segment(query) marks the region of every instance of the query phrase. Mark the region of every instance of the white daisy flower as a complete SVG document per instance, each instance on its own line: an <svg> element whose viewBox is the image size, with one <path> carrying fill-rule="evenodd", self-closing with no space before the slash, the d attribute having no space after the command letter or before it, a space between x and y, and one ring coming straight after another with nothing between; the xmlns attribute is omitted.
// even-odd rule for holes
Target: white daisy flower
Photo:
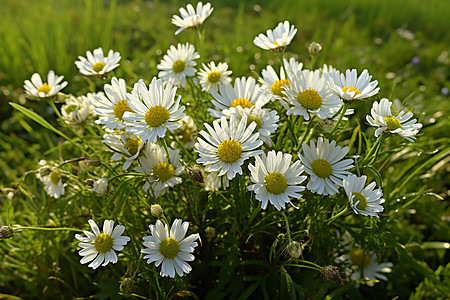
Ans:
<svg viewBox="0 0 450 300"><path fill-rule="evenodd" d="M273 66L268 65L266 69L263 69L261 73L262 77L258 80L262 84L262 88L269 97L271 101L279 100L284 101L282 100L285 96L284 93L285 89L285 85L290 85L289 80L288 80L283 67L280 67L280 77L276 72L272 67Z"/></svg>
<svg viewBox="0 0 450 300"><path fill-rule="evenodd" d="M100 195L104 195L108 188L108 180L104 178L101 178L96 181L94 181L94 184L92 189L87 189L88 191L92 191Z"/></svg>
<svg viewBox="0 0 450 300"><path fill-rule="evenodd" d="M71 95L65 99L65 104L61 106L61 112L63 119L67 124L72 125L80 125L92 121L96 117L94 112L92 103L97 102L100 97L104 97L102 93L96 94L89 93L85 96L75 97Z"/></svg>
<svg viewBox="0 0 450 300"><path fill-rule="evenodd" d="M239 106L246 108L250 108L254 106L263 107L270 99L256 82L254 78L250 78L243 77L235 79L234 86L230 85L223 85L219 86L219 92L211 92L213 97L212 102L218 110L208 108L208 110L213 117L218 118L225 116L229 116L230 114L229 108Z"/></svg>
<svg viewBox="0 0 450 300"><path fill-rule="evenodd" d="M86 237L76 234L74 237L80 241L79 246L84 249L79 251L79 255L83 257L80 261L81 265L89 262L91 263L87 266L93 269L97 269L100 265L105 266L110 262L117 263L118 259L115 251L122 251L124 247L130 240L130 238L122 235L125 229L125 227L121 225L114 226L114 220L105 220L103 224L103 233L101 233L96 223L91 218L88 222L94 233L87 231L83 231Z"/></svg>
<svg viewBox="0 0 450 300"><path fill-rule="evenodd" d="M62 182L62 177L60 172L59 171L55 169L56 170L50 170L50 171L47 175L43 176L42 177L38 171L37 175L37 179L38 177L44 184L44 188L46 192L48 195L57 199L64 195L65 191L64 186Z"/></svg>
<svg viewBox="0 0 450 300"><path fill-rule="evenodd" d="M143 244L145 248L140 251L145 254L144 259L147 259L147 263L150 264L154 261L157 268L162 263L160 275L164 277L168 276L174 278L176 273L181 277L189 273L192 269L190 265L186 262L195 260L192 254L194 248L198 245L195 241L200 238L199 234L193 234L185 238L185 236L189 226L189 222L184 222L179 219L175 219L169 231L168 224L164 225L160 220L157 220L156 224L149 226L152 235L143 238L144 242Z"/></svg>
<svg viewBox="0 0 450 300"><path fill-rule="evenodd" d="M183 144L185 148L189 149L194 147L197 137L198 133L197 131L197 127L194 121L190 116L187 115L181 119L176 122L181 125L178 129L174 131L174 134L178 136L179 141ZM172 147L175 148L175 146Z"/></svg>
<svg viewBox="0 0 450 300"><path fill-rule="evenodd" d="M120 53L109 49L108 55L105 57L103 53L103 49L100 47L93 51L93 54L89 51L86 52L87 59L81 56L79 56L80 61L75 62L81 74L86 75L104 76L108 73L114 69L119 66L119 62L121 58Z"/></svg>
<svg viewBox="0 0 450 300"><path fill-rule="evenodd" d="M323 77L323 75L329 73L333 73L338 72L338 70L332 66L330 65L325 64L320 68L319 69L320 73Z"/></svg>
<svg viewBox="0 0 450 300"><path fill-rule="evenodd" d="M147 181L142 188L146 191L150 189L151 195L158 196L165 194L169 188L181 183L182 179L179 177L175 177L180 175L184 169L184 166L180 163L179 149L175 149L175 150L168 148L170 159L168 159L164 148L150 142L143 151L144 155L138 158L141 166L134 169L136 172L148 174Z"/></svg>
<svg viewBox="0 0 450 300"><path fill-rule="evenodd" d="M197 162L206 166L205 170L208 172L219 172L217 176L222 176L226 174L229 180L233 179L238 174L242 175L242 169L241 167L245 160L251 157L262 153L262 150L254 150L262 145L263 141L259 139L259 133L253 133L257 125L254 121L247 127L247 116L243 116L238 123L236 116L231 115L229 122L224 116L218 121L213 121L213 127L206 123L204 124L209 133L203 130L199 133L205 140L199 137L194 150L198 152L200 157Z"/></svg>
<svg viewBox="0 0 450 300"><path fill-rule="evenodd" d="M364 216L374 216L379 217L377 213L381 212L385 209L380 205L386 201L382 198L383 194L381 189L374 189L377 183L373 182L368 185L369 186L364 187L367 177L365 176L359 177L353 174L352 174L343 179L343 186L346 194L347 194L351 208L353 209L356 214L360 214Z"/></svg>
<svg viewBox="0 0 450 300"><path fill-rule="evenodd" d="M203 91L210 92L217 92L220 85L229 85L232 79L228 76L232 74L232 71L228 71L228 64L220 62L216 67L214 62L211 62L207 65L203 64L203 69L198 72L199 82L201 86Z"/></svg>
<svg viewBox="0 0 450 300"><path fill-rule="evenodd" d="M177 121L185 116L185 106L180 107L181 96L178 96L176 102L174 101L177 88L172 86L170 83L164 84L162 80L154 78L147 89L143 81L136 82L133 93L127 93L128 105L135 113L125 112L123 119L127 121L126 131L140 136L143 141L148 141L154 144L158 138L164 137L167 130L177 130L180 126Z"/></svg>
<svg viewBox="0 0 450 300"><path fill-rule="evenodd" d="M59 76L55 75L54 70L49 70L47 77L47 82L43 82L39 74L35 73L32 75L31 80L25 80L24 84L24 88L27 94L35 97L44 98L52 97L65 87L67 85L67 81L61 82L65 76Z"/></svg>
<svg viewBox="0 0 450 300"><path fill-rule="evenodd" d="M130 133L107 133L103 136L104 140L102 142L104 143L115 152L111 158L112 161L116 161L120 159L124 156L127 158L123 167L123 170L127 170L133 161L139 156L144 145L145 145L140 138L140 137Z"/></svg>
<svg viewBox="0 0 450 300"><path fill-rule="evenodd" d="M127 92L126 81L122 78L118 79L114 76L111 81L111 85L107 84L104 85L104 90L107 97L101 95L97 100L95 104L96 108L94 110L96 114L100 116L99 120L96 121L97 124L104 124L108 128L112 130L115 129L122 129L126 126L122 118L126 111L131 112L135 112L127 106L127 100L126 96Z"/></svg>
<svg viewBox="0 0 450 300"><path fill-rule="evenodd" d="M171 83L173 85L180 86L184 88L186 85L186 77L191 77L195 75L196 71L195 67L196 65L195 59L198 59L200 56L195 50L194 46L188 43L184 44L178 44L176 48L172 44L160 64L157 65L157 69L162 70L158 74L159 78L160 78L165 82Z"/></svg>
<svg viewBox="0 0 450 300"><path fill-rule="evenodd" d="M362 279L369 281L380 280L378 279L387 281L389 279L381 273L391 273L393 265L391 262L381 263L377 263L377 258L375 254L368 255L363 249L359 248L354 248L348 256L353 265L352 269L351 280L356 281ZM367 285L370 286L374 286L376 282L368 282Z"/></svg>
<svg viewBox="0 0 450 300"><path fill-rule="evenodd" d="M324 75L328 80L329 87L333 93L339 97L345 102L351 103L357 100L362 100L368 98L377 94L380 88L375 88L378 84L378 80L370 81L372 77L365 68L362 72L358 78L356 69L351 70L346 70L346 74L341 73L338 71L325 73Z"/></svg>
<svg viewBox="0 0 450 300"><path fill-rule="evenodd" d="M312 115L317 115L319 119L325 119L332 116L334 111L342 105L342 101L337 97L331 93L324 78L320 76L320 72L318 71L303 70L303 71L293 75L289 86L285 86L285 94L286 92L288 102L293 106L288 109L287 114L289 115L293 114L302 116L306 121L310 120Z"/></svg>
<svg viewBox="0 0 450 300"><path fill-rule="evenodd" d="M366 116L366 120L373 126L380 127L375 130L375 137L381 136L382 132L386 132L392 134L397 134L409 141L413 143L416 138L415 136L423 125L421 123L417 123L417 119L410 120L413 115L412 113L406 113L403 110L398 113L397 116L393 116L391 109L392 102L385 98L382 98L379 103L376 100L373 104L371 111L371 116Z"/></svg>
<svg viewBox="0 0 450 300"><path fill-rule="evenodd" d="M175 36L180 33L186 29L194 29L199 27L212 12L215 8L212 8L210 3L202 4L202 2L198 2L197 5L196 10L194 10L194 7L190 4L187 5L187 10L183 8L178 9L181 15L181 17L173 14L172 23L180 28L175 32Z"/></svg>
<svg viewBox="0 0 450 300"><path fill-rule="evenodd" d="M267 50L271 50L277 52L284 51L286 47L290 44L297 31L293 24L291 27L289 23L290 22L286 21L284 23L280 22L274 30L270 29L266 31L266 35L260 34L254 39L253 43L257 46L263 49Z"/></svg>
<svg viewBox="0 0 450 300"><path fill-rule="evenodd" d="M301 161L305 167L306 172L310 175L310 180L307 185L307 188L313 192L327 196L338 193L338 186L342 186L342 179L351 172L345 171L353 167L352 159L342 159L350 149L347 147L341 148L340 146L336 146L336 142L319 137L316 145L314 141L310 141L310 145L303 143L302 147L304 155L298 154Z"/></svg>
<svg viewBox="0 0 450 300"><path fill-rule="evenodd" d="M261 157L256 155L255 160L255 165L249 164L249 169L251 173L251 180L254 184L248 186L248 190L255 192L255 198L262 202L261 207L266 210L268 202L275 206L277 210L285 209L285 203L293 205L290 199L291 197L297 199L301 198L300 192L306 188L299 185L308 177L299 175L305 170L298 160L291 165L292 155L273 151L268 152L267 156L263 153Z"/></svg>
<svg viewBox="0 0 450 300"><path fill-rule="evenodd" d="M289 61L287 59L283 58L283 63L286 74L288 80L292 80L290 78L295 75L300 73L301 72L303 67L303 63L297 61L293 58L290 58Z"/></svg>
<svg viewBox="0 0 450 300"><path fill-rule="evenodd" d="M225 176L218 176L219 172L210 172L206 177L204 185L205 190L214 191L219 191L222 187L225 191L229 186L229 179Z"/></svg>
<svg viewBox="0 0 450 300"><path fill-rule="evenodd" d="M277 130L278 126L279 117L276 110L265 109L258 107L246 108L242 108L241 106L238 106L230 108L230 113L236 115L239 119L246 115L247 117L247 125L253 122L257 123L256 130L260 133L259 138L265 142L270 148L272 145L272 141L270 135L274 133Z"/></svg>

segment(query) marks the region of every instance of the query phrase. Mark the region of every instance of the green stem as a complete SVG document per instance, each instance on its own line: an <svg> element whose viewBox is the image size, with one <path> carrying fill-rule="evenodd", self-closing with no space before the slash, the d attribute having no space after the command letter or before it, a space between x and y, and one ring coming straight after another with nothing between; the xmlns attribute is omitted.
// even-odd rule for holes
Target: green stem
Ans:
<svg viewBox="0 0 450 300"><path fill-rule="evenodd" d="M335 220L336 219L343 215L346 211L347 211L348 207L347 205L342 211L333 216L329 219L327 221L328 225L329 224Z"/></svg>
<svg viewBox="0 0 450 300"><path fill-rule="evenodd" d="M375 155L375 160L378 153L379 149L384 141L387 137L388 135L384 133L382 133L378 138L364 158L364 162L367 162L368 160L372 155L374 151L376 152ZM374 160L373 158L371 162L375 161Z"/></svg>
<svg viewBox="0 0 450 300"><path fill-rule="evenodd" d="M292 241L290 232L289 223L288 219L285 213L283 211L282 213L283 218L284 216L284 220L286 224L286 229L289 243L293 242Z"/></svg>
<svg viewBox="0 0 450 300"><path fill-rule="evenodd" d="M304 142L307 142L306 139L310 132L313 122L313 120L317 117L314 115L309 121L307 128L305 131L304 135L301 141L299 146L301 147Z"/></svg>
<svg viewBox="0 0 450 300"><path fill-rule="evenodd" d="M58 117L58 118L62 120L63 118L60 112L56 107L53 100L50 100L49 103L52 108Z"/></svg>
<svg viewBox="0 0 450 300"><path fill-rule="evenodd" d="M23 229L21 230L28 229L35 230L52 231L61 231L65 230L70 231L83 232L83 230L82 229L70 228L62 227L58 228L40 227L17 227L19 228L14 228L14 230Z"/></svg>
<svg viewBox="0 0 450 300"><path fill-rule="evenodd" d="M202 35L199 28L197 28L196 31L196 38L197 48L199 52L200 56L199 65L200 65L202 61L204 56L203 55L202 37Z"/></svg>
<svg viewBox="0 0 450 300"><path fill-rule="evenodd" d="M344 103L342 107L342 110L338 119L334 126L330 132L330 135L334 133L334 132L337 128L339 124L344 116L347 109L349 105L349 103Z"/></svg>
<svg viewBox="0 0 450 300"><path fill-rule="evenodd" d="M165 137L162 139L164 148L169 162L171 162L170 154L169 151L166 140L166 137Z"/></svg>
<svg viewBox="0 0 450 300"><path fill-rule="evenodd" d="M284 266L289 266L294 267L305 268L312 269L317 271L322 272L322 268L319 268L321 267L317 265L312 263L311 264L315 266L304 265L296 264L292 264L286 263L288 264L284 264ZM300 261L303 262L307 262L305 261Z"/></svg>

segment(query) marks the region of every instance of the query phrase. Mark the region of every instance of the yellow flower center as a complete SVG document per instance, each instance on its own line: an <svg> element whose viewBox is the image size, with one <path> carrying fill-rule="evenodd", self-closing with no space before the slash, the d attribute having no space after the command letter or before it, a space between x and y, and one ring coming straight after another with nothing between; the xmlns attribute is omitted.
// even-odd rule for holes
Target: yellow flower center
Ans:
<svg viewBox="0 0 450 300"><path fill-rule="evenodd" d="M59 181L60 181L61 177L60 173L58 171L54 171L50 173L50 178L51 182L55 185L58 185Z"/></svg>
<svg viewBox="0 0 450 300"><path fill-rule="evenodd" d="M104 66L105 68L105 63L101 62L97 62L97 63L92 66L94 67L92 67L94 71L98 73L103 70Z"/></svg>
<svg viewBox="0 0 450 300"><path fill-rule="evenodd" d="M159 162L153 169L153 176L157 178L162 182L164 182L168 180L174 176L175 174L175 170L173 166L170 163L166 162Z"/></svg>
<svg viewBox="0 0 450 300"><path fill-rule="evenodd" d="M281 174L276 172L274 172L265 176L264 180L264 184L268 192L277 195L282 193L286 190L287 186L287 181L285 177Z"/></svg>
<svg viewBox="0 0 450 300"><path fill-rule="evenodd" d="M247 126L248 126L253 122L255 122L257 125L255 129L256 131L260 129L262 127L262 123L261 119L255 116L252 116L248 115L247 120Z"/></svg>
<svg viewBox="0 0 450 300"><path fill-rule="evenodd" d="M105 233L100 233L94 240L94 244L95 250L99 253L106 253L110 250L112 249L113 243L113 239L110 235Z"/></svg>
<svg viewBox="0 0 450 300"><path fill-rule="evenodd" d="M160 244L159 245L159 250L160 252L165 258L172 259L176 257L179 251L180 246L177 240L176 240L172 238L167 238L163 240L162 240Z"/></svg>
<svg viewBox="0 0 450 300"><path fill-rule="evenodd" d="M319 93L315 90L311 89L306 89L297 96L297 99L300 104L305 108L309 110L315 110L321 107L322 103L322 98Z"/></svg>
<svg viewBox="0 0 450 300"><path fill-rule="evenodd" d="M354 265L358 266L358 268L364 268L368 266L370 262L370 257L368 254L364 253L364 250L359 248L352 250L349 256Z"/></svg>
<svg viewBox="0 0 450 300"><path fill-rule="evenodd" d="M38 92L42 92L47 95L51 90L51 86L49 86L45 81L42 86L37 89Z"/></svg>
<svg viewBox="0 0 450 300"><path fill-rule="evenodd" d="M221 77L221 76L220 72L216 71L211 71L208 75L208 81L213 84L219 81Z"/></svg>
<svg viewBox="0 0 450 300"><path fill-rule="evenodd" d="M276 82L272 84L271 89L272 94L279 96L283 96L282 92L285 90L285 85L291 86L288 80L289 79L280 79L282 80L277 80Z"/></svg>
<svg viewBox="0 0 450 300"><path fill-rule="evenodd" d="M234 140L226 140L219 145L217 152L217 154L220 160L226 163L230 163L231 164L235 162L241 157L242 151L242 145L238 142Z"/></svg>
<svg viewBox="0 0 450 300"><path fill-rule="evenodd" d="M114 113L115 117L122 121L123 114L127 111L133 113L135 112L127 106L127 100L120 100L116 105L114 108Z"/></svg>
<svg viewBox="0 0 450 300"><path fill-rule="evenodd" d="M250 101L245 98L237 98L231 103L230 107L242 106L240 107L244 108L251 108L253 105Z"/></svg>
<svg viewBox="0 0 450 300"><path fill-rule="evenodd" d="M170 117L170 113L165 107L157 105L157 106L152 107L146 112L145 117L145 121L149 126L153 128L161 126L164 126L164 124Z"/></svg>
<svg viewBox="0 0 450 300"><path fill-rule="evenodd" d="M343 87L342 90L344 93L349 92L355 92L354 96L358 95L359 93L360 95L360 91L357 89L353 87L347 86L348 87Z"/></svg>
<svg viewBox="0 0 450 300"><path fill-rule="evenodd" d="M401 128L401 124L397 117L391 116L385 116L384 119L386 122L388 130L392 131L397 129L400 128Z"/></svg>
<svg viewBox="0 0 450 300"><path fill-rule="evenodd" d="M177 74L183 72L185 68L185 64L186 65L184 60L178 60L174 62L173 67L173 72Z"/></svg>
<svg viewBox="0 0 450 300"><path fill-rule="evenodd" d="M65 109L65 111L68 115L69 114L74 111L78 108L78 105L76 104L72 104L68 105Z"/></svg>
<svg viewBox="0 0 450 300"><path fill-rule="evenodd" d="M353 201L353 203L359 202L356 207L360 210L364 210L366 209L368 205L367 202L367 198L362 194L357 192L353 192L352 195L354 196Z"/></svg>
<svg viewBox="0 0 450 300"><path fill-rule="evenodd" d="M125 140L127 141L126 142L125 147L132 156L134 156L138 151L140 143L141 145L141 140L138 138L129 138Z"/></svg>
<svg viewBox="0 0 450 300"><path fill-rule="evenodd" d="M323 178L328 178L332 173L332 167L330 163L326 160L322 159L317 159L313 161L311 165L313 171L318 177Z"/></svg>

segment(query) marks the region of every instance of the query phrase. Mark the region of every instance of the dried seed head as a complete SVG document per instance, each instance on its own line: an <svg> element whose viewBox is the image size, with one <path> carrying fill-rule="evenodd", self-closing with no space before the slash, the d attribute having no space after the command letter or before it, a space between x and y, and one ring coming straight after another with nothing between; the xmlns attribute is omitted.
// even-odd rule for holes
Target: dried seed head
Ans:
<svg viewBox="0 0 450 300"><path fill-rule="evenodd" d="M0 239L7 239L13 236L14 235L14 231L11 227L7 226L1 226L0 229Z"/></svg>
<svg viewBox="0 0 450 300"><path fill-rule="evenodd" d="M331 282L333 282L339 285L339 286L343 286L343 282L342 275L338 267L331 265L327 265L322 269L322 273L327 280Z"/></svg>

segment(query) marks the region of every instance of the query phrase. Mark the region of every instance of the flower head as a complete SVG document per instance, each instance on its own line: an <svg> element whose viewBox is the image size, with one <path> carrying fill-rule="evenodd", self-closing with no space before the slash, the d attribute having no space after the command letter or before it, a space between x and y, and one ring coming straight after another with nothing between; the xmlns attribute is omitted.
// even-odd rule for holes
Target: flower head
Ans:
<svg viewBox="0 0 450 300"><path fill-rule="evenodd" d="M211 62L207 65L203 64L203 69L198 72L199 80L201 86L203 91L210 92L217 92L220 85L225 85L230 84L231 78L228 76L232 74L232 71L228 71L228 64L220 62L216 67L215 62Z"/></svg>
<svg viewBox="0 0 450 300"><path fill-rule="evenodd" d="M90 122L92 122L95 117L95 114L93 110L93 103L97 102L97 98L103 97L103 93L95 94L89 93L85 96L75 97L71 95L65 99L65 104L61 106L61 113L64 121L68 124L74 126L81 125Z"/></svg>
<svg viewBox="0 0 450 300"><path fill-rule="evenodd" d="M290 25L288 21L280 22L274 30L270 29L266 31L266 35L260 34L254 39L253 43L257 46L263 49L270 50L277 52L284 51L286 47L290 44L297 31L294 25Z"/></svg>
<svg viewBox="0 0 450 300"><path fill-rule="evenodd" d="M108 187L108 180L104 178L101 178L96 181L94 181L92 189L87 189L90 191L96 192L97 194L102 195L107 191Z"/></svg>
<svg viewBox="0 0 450 300"><path fill-rule="evenodd" d="M60 83L64 77L55 75L54 70L49 70L47 77L47 82L43 82L39 74L35 73L32 75L31 80L25 80L24 84L24 88L27 94L35 97L44 98L48 98L53 96L61 90L67 85L66 81Z"/></svg>
<svg viewBox="0 0 450 300"><path fill-rule="evenodd" d="M37 178L39 178L44 184L44 188L48 195L57 199L64 195L65 191L64 186L62 182L62 176L59 170L55 169L50 169L46 174L45 176L41 176L40 173L37 173Z"/></svg>
<svg viewBox="0 0 450 300"><path fill-rule="evenodd" d="M184 7L179 9L181 16L173 15L172 22L175 26L181 27L175 32L175 36L181 32L186 29L194 29L203 24L204 20L211 14L214 8L212 8L210 3L202 4L203 3L198 1L197 6L195 11L194 7L190 4L187 5L187 11Z"/></svg>
<svg viewBox="0 0 450 300"><path fill-rule="evenodd" d="M108 133L103 136L104 140L102 142L106 144L110 148L116 152L110 159L114 161L121 159L124 155L127 158L123 167L123 171L124 170L128 169L132 162L139 156L142 149L145 144L142 141L139 136L129 133Z"/></svg>
<svg viewBox="0 0 450 300"><path fill-rule="evenodd" d="M343 179L343 186L349 200L350 205L356 214L360 214L364 216L374 216L378 217L378 212L382 212L384 208L380 205L386 201L382 198L383 194L381 189L374 189L377 183L373 182L368 185L369 186L364 187L367 177L363 176L359 177L353 174L352 174Z"/></svg>
<svg viewBox="0 0 450 300"><path fill-rule="evenodd" d="M334 94L341 98L344 102L348 102L350 103L358 100L362 100L368 98L377 94L380 88L375 88L378 84L378 80L370 81L372 77L367 70L363 70L358 77L356 68L351 70L346 70L345 75L339 71L324 73L324 75L328 80L329 87Z"/></svg>
<svg viewBox="0 0 450 300"><path fill-rule="evenodd" d="M389 279L381 273L391 273L393 264L390 262L382 263L378 263L376 255L374 253L368 254L364 249L358 248L353 248L348 256L352 264L352 270L351 279L355 281L358 280L363 279L371 282L367 282L367 286L374 286L375 282L379 279L387 281Z"/></svg>
<svg viewBox="0 0 450 300"><path fill-rule="evenodd" d="M86 75L90 75L103 76L119 66L119 62L121 58L120 53L109 49L108 55L105 57L103 53L103 49L100 47L93 51L93 53L87 50L86 55L87 59L81 56L79 56L80 61L75 62L81 74Z"/></svg>

